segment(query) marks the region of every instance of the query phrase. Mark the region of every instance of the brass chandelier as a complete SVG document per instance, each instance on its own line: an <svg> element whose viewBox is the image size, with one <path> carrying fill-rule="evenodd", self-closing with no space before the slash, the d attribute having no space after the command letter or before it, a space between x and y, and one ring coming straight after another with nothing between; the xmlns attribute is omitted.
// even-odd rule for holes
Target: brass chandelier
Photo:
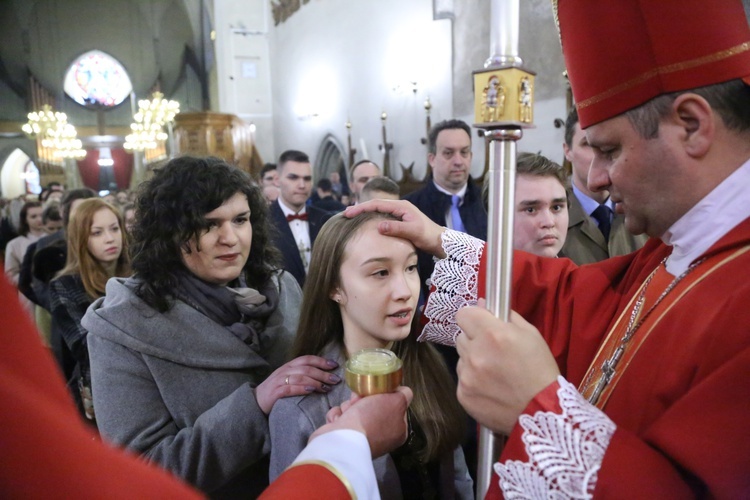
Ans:
<svg viewBox="0 0 750 500"><path fill-rule="evenodd" d="M44 104L42 109L28 114L28 122L22 126L23 132L31 138L37 139L43 147L52 151L54 156L58 158L72 158L79 159L86 156L86 152L82 147L82 143L77 137L77 132L74 126L67 122L67 114L60 112L55 112L50 105Z"/></svg>
<svg viewBox="0 0 750 500"><path fill-rule="evenodd" d="M139 110L133 117L134 121L131 125L132 133L126 136L124 148L130 151L136 150L141 151L158 148L159 142L167 141L168 135L164 130L164 126L174 122L175 115L179 113L179 102L165 99L162 93L156 91L150 100L143 99L138 102Z"/></svg>

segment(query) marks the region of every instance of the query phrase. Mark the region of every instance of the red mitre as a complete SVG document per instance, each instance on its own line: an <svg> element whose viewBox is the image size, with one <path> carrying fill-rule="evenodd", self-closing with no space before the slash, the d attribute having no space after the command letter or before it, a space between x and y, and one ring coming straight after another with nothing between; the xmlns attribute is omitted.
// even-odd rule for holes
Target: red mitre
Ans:
<svg viewBox="0 0 750 500"><path fill-rule="evenodd" d="M581 126L586 127L613 117L640 105L661 94L690 89L740 78L750 84L750 31L741 0L552 0L556 4L562 47Z"/></svg>

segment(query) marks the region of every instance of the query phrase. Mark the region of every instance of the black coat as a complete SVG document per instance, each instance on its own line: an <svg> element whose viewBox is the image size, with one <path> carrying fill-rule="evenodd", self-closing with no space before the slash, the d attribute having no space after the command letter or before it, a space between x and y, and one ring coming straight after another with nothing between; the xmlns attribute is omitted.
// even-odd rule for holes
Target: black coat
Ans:
<svg viewBox="0 0 750 500"><path fill-rule="evenodd" d="M467 234L486 241L488 220L481 196L481 190L476 184L470 176L462 205L458 209ZM424 187L404 197L413 204L433 221L442 226L446 225L445 215L451 204L451 197L437 189L432 179L429 179ZM419 274L422 285L423 297L426 297L429 290L425 283L432 273L434 268L433 256L419 250L418 255Z"/></svg>
<svg viewBox="0 0 750 500"><path fill-rule="evenodd" d="M291 230L284 214L278 202L272 202L269 207L271 223L276 229L273 241L282 254L284 262L284 269L292 274L298 282L301 288L304 284L306 274L296 241ZM314 248L314 243L320 229L323 225L333 214L312 206L309 206L305 208L308 215L308 226L311 244L311 248Z"/></svg>
<svg viewBox="0 0 750 500"><path fill-rule="evenodd" d="M319 198L313 202L313 206L314 206L328 212L334 212L334 213L343 211L347 206L336 199L332 196L327 196L322 198Z"/></svg>

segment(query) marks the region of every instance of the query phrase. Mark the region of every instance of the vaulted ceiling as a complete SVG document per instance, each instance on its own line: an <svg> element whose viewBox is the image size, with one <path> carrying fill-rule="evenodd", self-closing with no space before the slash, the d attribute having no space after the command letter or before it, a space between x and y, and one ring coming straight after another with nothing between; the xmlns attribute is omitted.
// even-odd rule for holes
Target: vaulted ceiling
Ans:
<svg viewBox="0 0 750 500"><path fill-rule="evenodd" d="M167 97L181 81L186 56L202 65L206 60L204 53L210 30L205 0L0 0L0 121L24 121L30 100L28 94L28 81L30 73L56 100L59 109L68 113L78 124L89 125L96 120L95 114L77 105L63 94L63 78L68 67L80 54L97 49L117 58L129 74L137 98L146 98L149 90L158 82ZM130 108L127 104L118 112L111 112L108 121L113 125L126 125L130 120Z"/></svg>

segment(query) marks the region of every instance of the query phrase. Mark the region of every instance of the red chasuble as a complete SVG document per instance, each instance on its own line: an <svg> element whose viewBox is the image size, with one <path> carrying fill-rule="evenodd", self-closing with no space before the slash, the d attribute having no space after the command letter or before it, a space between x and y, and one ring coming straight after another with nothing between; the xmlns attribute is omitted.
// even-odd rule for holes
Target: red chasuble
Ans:
<svg viewBox="0 0 750 500"><path fill-rule="evenodd" d="M494 476L489 496L528 490L592 493L597 497L672 498L703 496L722 498L746 498L750 497L750 260L750 218L732 230L701 257L703 261L657 304L637 331L617 369L617 374L600 399L601 412L575 391L590 373L595 381L602 363L619 343L618 331L606 339L612 328L627 323L640 287L670 253L672 248L653 238L639 252L578 268L567 259L544 259L520 252L515 252L512 307L537 327L546 339L563 375L530 403L515 427L495 469L504 479ZM665 272L651 282L658 297L671 280ZM478 290L484 290L484 255L479 266ZM644 311L654 304L654 296L647 298Z"/></svg>
<svg viewBox="0 0 750 500"><path fill-rule="evenodd" d="M354 497L338 476L322 465L314 464L300 464L289 468L272 483L261 496L260 500L271 500L275 499L284 500L308 500L312 499L331 500L349 500Z"/></svg>
<svg viewBox="0 0 750 500"><path fill-rule="evenodd" d="M82 422L51 355L41 343L37 332L17 300L17 291L0 276L0 315L5 348L0 351L0 400L4 404L0 416L0 447L4 460L0 468L0 498L96 498L119 499L148 498L177 498L184 499L203 498L199 493L166 472L129 453L124 452L100 441L91 428Z"/></svg>
<svg viewBox="0 0 750 500"><path fill-rule="evenodd" d="M698 266L654 309L639 330L648 336L632 347L627 366L620 365L622 371L602 410L618 426L604 454L595 489L596 496L628 496L632 498L681 497L697 494L736 499L750 494L750 307L750 252L743 252L750 244L750 220L745 221L723 238L703 256L709 260ZM653 239L641 252L577 269L564 260L544 260L516 254L513 308L537 326L547 339L565 379L579 387L610 329L622 314L626 322L634 304L630 302L646 279L672 249ZM536 412L535 404L548 407L542 393L527 411ZM510 446L500 462L512 459ZM706 267L720 263L718 267L707 273ZM612 340L620 341L616 333Z"/></svg>

